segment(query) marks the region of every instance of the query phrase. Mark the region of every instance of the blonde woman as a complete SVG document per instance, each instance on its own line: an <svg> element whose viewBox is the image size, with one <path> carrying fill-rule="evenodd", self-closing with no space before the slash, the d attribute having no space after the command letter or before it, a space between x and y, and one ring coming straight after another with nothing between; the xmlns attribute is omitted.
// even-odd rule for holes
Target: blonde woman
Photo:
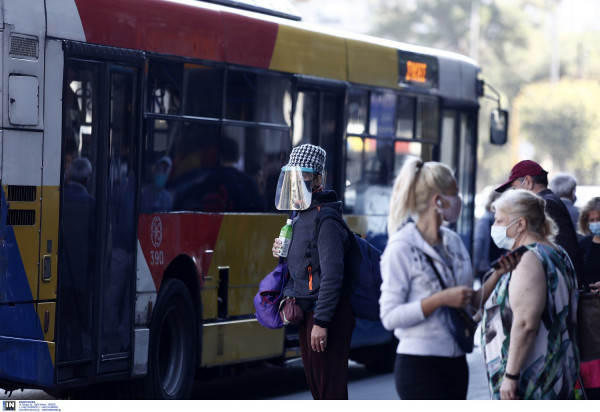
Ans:
<svg viewBox="0 0 600 412"><path fill-rule="evenodd" d="M485 306L482 328L482 340L490 390L494 399L572 399L579 365L579 354L574 342L577 308L577 291L575 273L571 260L563 248L553 242L558 229L555 223L545 211L547 201L530 191L520 189L505 192L493 205L495 221L490 234L499 247L511 250L525 245L528 250L522 256L517 268L502 277Z"/></svg>
<svg viewBox="0 0 600 412"><path fill-rule="evenodd" d="M389 241L382 256L381 267L383 281L381 289L380 308L381 319L385 328L394 331L399 340L395 369L396 388L401 399L466 399L469 373L465 353L458 345L453 337L445 307L464 308L473 313L487 297L502 274L516 264L513 258L504 258L501 262L501 268L495 271L477 292L472 289L473 280L472 267L469 255L459 236L451 230L443 226L443 222L455 222L459 217L462 205L455 177L446 165L435 162L424 162L418 158L411 158L406 161L395 181L391 198L388 222ZM443 290L436 274L436 269L447 287Z"/></svg>

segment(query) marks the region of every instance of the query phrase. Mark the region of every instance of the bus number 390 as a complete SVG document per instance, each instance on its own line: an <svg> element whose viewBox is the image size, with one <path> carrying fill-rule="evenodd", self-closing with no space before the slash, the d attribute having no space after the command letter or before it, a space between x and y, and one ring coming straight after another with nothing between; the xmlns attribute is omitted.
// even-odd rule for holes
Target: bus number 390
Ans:
<svg viewBox="0 0 600 412"><path fill-rule="evenodd" d="M151 257L151 265L154 266L159 265L163 265L164 263L164 255L163 251L150 251Z"/></svg>

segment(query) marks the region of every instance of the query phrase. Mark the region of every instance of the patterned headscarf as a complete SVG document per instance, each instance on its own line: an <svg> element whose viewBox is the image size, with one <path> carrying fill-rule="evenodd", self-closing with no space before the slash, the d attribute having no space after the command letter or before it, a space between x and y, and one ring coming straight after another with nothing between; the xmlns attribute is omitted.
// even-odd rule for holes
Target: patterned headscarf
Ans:
<svg viewBox="0 0 600 412"><path fill-rule="evenodd" d="M313 169L315 174L322 174L324 167L326 154L325 150L317 146L309 144L306 144L295 147L290 154L290 160L287 166L294 166L305 167Z"/></svg>

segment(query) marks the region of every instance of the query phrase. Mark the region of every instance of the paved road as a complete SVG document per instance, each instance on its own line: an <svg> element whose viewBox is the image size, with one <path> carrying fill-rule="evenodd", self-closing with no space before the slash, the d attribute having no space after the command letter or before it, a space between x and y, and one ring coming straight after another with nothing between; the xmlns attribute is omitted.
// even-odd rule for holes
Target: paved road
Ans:
<svg viewBox="0 0 600 412"><path fill-rule="evenodd" d="M394 400L399 399L395 387L393 373L380 375L371 375L366 372L363 367L350 361L349 396L350 400ZM467 359L470 373L467 400L489 400L490 398L482 352L477 343L480 342L479 327L476 332L475 340L476 346L471 354L467 354ZM269 399L288 400L301 400L312 399L309 390L303 390L303 391L276 396Z"/></svg>
<svg viewBox="0 0 600 412"><path fill-rule="evenodd" d="M373 375L369 375L361 371L362 367L351 362L350 369L349 396L350 400L397 400L398 396L395 387L393 374ZM483 359L481 352L479 348L475 348L473 352L467 356L470 374L468 394L467 400L488 400L490 399ZM312 398L308 389L300 392L292 393L287 394L270 398L278 400L308 400Z"/></svg>
<svg viewBox="0 0 600 412"><path fill-rule="evenodd" d="M295 361L285 367L277 366L270 366L261 370L248 371L236 376L196 382L191 398L193 400L258 400L262 399L285 400L303 400L312 399L305 380L301 362ZM394 400L398 398L395 388L393 373L376 375L368 373L365 367L350 361L349 376L349 396L351 400ZM468 400L489 400L489 394L481 350L477 346L474 351L467 356L470 374L468 394ZM23 400L49 400L54 399L42 391L27 390L15 392L10 398L0 391L0 400L10 399ZM475 342L480 342L477 335Z"/></svg>

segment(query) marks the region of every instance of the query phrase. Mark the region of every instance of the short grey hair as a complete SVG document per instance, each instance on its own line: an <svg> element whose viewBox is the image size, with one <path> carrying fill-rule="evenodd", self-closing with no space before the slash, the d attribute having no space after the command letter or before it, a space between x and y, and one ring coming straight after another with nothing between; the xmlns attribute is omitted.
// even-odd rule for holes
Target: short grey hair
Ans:
<svg viewBox="0 0 600 412"><path fill-rule="evenodd" d="M73 159L70 165L70 179L74 181L82 184L87 186L88 180L92 174L92 166L90 161L85 157L80 157Z"/></svg>
<svg viewBox="0 0 600 412"><path fill-rule="evenodd" d="M558 173L552 180L549 185L550 190L560 197L571 197L578 183L576 179L571 175L567 173Z"/></svg>

